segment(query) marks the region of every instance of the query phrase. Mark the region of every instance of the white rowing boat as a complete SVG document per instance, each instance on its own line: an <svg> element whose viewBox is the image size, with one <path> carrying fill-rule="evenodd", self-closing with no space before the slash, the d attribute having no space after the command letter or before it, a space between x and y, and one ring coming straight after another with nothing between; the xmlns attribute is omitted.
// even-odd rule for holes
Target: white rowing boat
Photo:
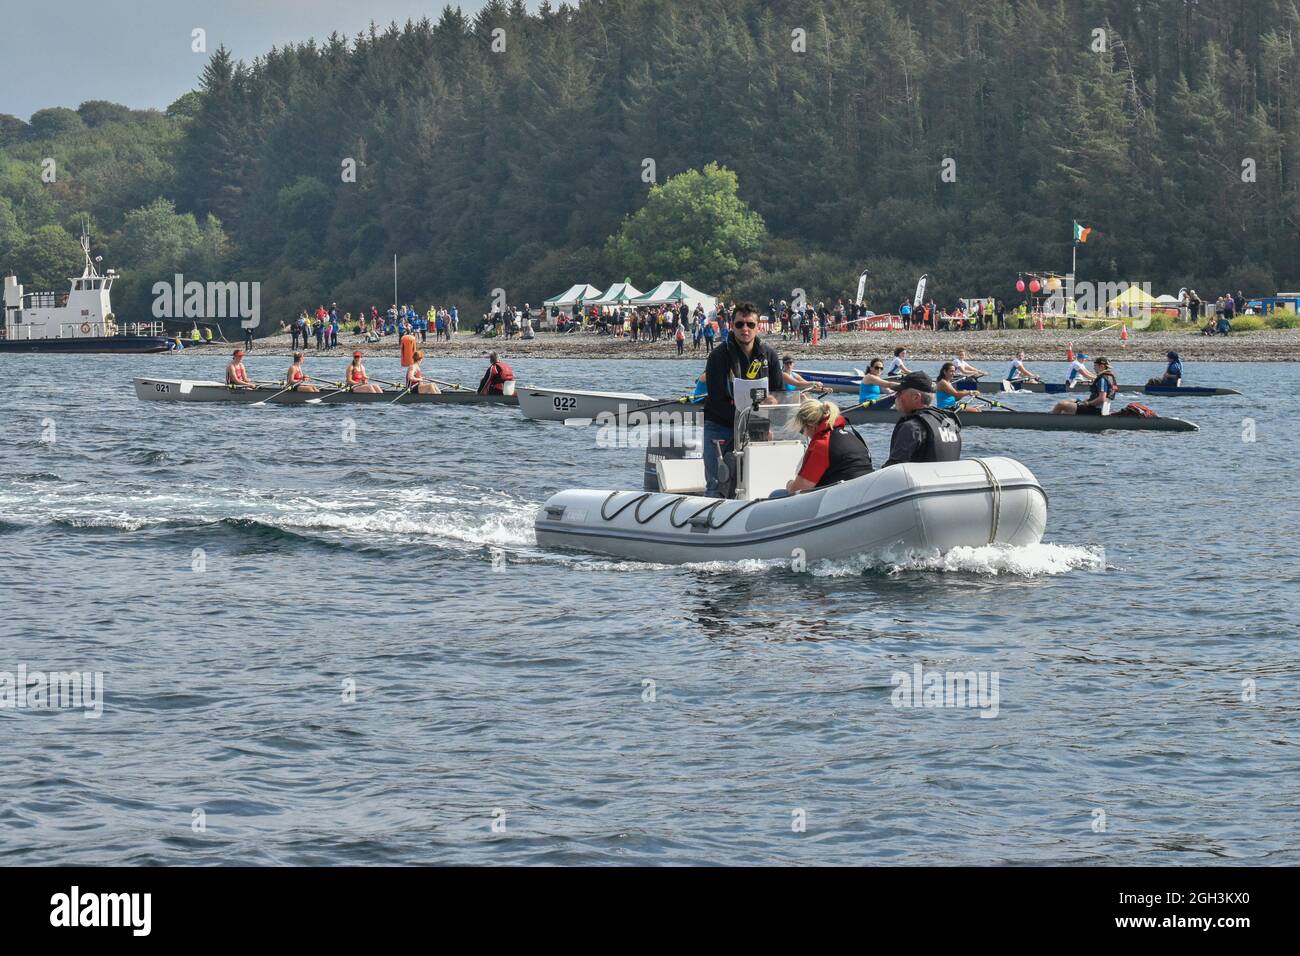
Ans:
<svg viewBox="0 0 1300 956"><path fill-rule="evenodd" d="M261 402L283 405L326 404L332 405L393 403L417 405L518 404L514 396L480 394L471 389L445 389L439 394L420 394L393 388L377 393L355 392L342 390L317 382L318 392L287 390L282 385L262 385L253 389L233 389L220 382L161 378L136 378L133 385L138 399L148 401L253 404Z"/></svg>

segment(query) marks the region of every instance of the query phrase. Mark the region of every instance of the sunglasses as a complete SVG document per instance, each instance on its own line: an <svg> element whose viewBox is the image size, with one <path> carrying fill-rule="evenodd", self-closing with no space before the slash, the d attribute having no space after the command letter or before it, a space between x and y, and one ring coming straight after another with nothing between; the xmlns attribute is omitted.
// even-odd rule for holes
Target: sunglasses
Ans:
<svg viewBox="0 0 1300 956"><path fill-rule="evenodd" d="M737 321L732 324L736 328L758 328L758 322Z"/></svg>
<svg viewBox="0 0 1300 956"><path fill-rule="evenodd" d="M872 365L869 370L874 371L883 369L883 365Z"/></svg>

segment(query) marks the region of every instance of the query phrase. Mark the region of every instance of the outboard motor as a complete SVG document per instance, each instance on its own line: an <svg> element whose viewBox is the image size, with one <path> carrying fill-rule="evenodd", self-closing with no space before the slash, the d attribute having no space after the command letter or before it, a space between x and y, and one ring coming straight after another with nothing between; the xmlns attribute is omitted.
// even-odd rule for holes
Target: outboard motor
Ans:
<svg viewBox="0 0 1300 956"><path fill-rule="evenodd" d="M659 426L651 426L648 430L644 470L643 491L660 492L657 468L657 463L662 460L676 460L702 457L702 435L700 429L688 425L675 424Z"/></svg>

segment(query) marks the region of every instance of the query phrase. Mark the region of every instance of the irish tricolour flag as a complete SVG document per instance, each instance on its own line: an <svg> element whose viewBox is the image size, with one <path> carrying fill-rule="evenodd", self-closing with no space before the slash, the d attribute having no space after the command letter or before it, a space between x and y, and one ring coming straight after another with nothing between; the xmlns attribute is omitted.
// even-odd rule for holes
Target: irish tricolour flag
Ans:
<svg viewBox="0 0 1300 956"><path fill-rule="evenodd" d="M1074 223L1074 241L1078 243L1086 243L1090 234L1092 231L1091 227L1085 227L1076 221Z"/></svg>

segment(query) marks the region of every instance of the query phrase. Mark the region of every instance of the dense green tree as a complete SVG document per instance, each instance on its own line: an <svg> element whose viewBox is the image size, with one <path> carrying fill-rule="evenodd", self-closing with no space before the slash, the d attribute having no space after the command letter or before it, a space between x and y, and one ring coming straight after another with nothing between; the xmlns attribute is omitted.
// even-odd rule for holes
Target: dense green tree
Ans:
<svg viewBox="0 0 1300 956"><path fill-rule="evenodd" d="M894 309L925 272L940 303L971 294L1009 296L1018 270L1069 268L1073 220L1095 229L1079 257L1080 279L1150 281L1162 292L1193 283L1201 292L1300 285L1300 4L1289 0L776 0L586 0L574 5L546 1L531 15L519 0L493 0L472 16L449 6L435 17L275 48L242 65L223 49L212 56L194 90L159 114L96 101L38 112L29 124L0 115L0 267L22 261L21 247L36 230L90 216L103 244L137 275L167 260L140 232L156 216L169 236L209 229L202 258L225 279L262 280L264 312L282 317L325 300L386 303L396 253L405 298L483 297L500 286L514 302L537 302L573 281L685 279L698 287L767 301L802 287L814 301L852 293L862 267L869 267L868 305ZM712 163L735 174L733 197L766 225L765 239L728 248L693 214L679 221L647 204L648 170L660 188ZM57 182L42 181L42 160L56 160Z"/></svg>
<svg viewBox="0 0 1300 956"><path fill-rule="evenodd" d="M48 224L37 228L26 235L15 254L17 272L27 291L67 291L69 278L82 274L83 256L78 241L60 225Z"/></svg>
<svg viewBox="0 0 1300 956"><path fill-rule="evenodd" d="M736 173L711 163L702 170L691 170L670 178L664 185L651 187L646 204L626 220L616 236L611 237L605 252L616 273L636 274L646 284L685 277L709 289L729 289L742 263L760 248L767 233L762 218L739 197Z"/></svg>

